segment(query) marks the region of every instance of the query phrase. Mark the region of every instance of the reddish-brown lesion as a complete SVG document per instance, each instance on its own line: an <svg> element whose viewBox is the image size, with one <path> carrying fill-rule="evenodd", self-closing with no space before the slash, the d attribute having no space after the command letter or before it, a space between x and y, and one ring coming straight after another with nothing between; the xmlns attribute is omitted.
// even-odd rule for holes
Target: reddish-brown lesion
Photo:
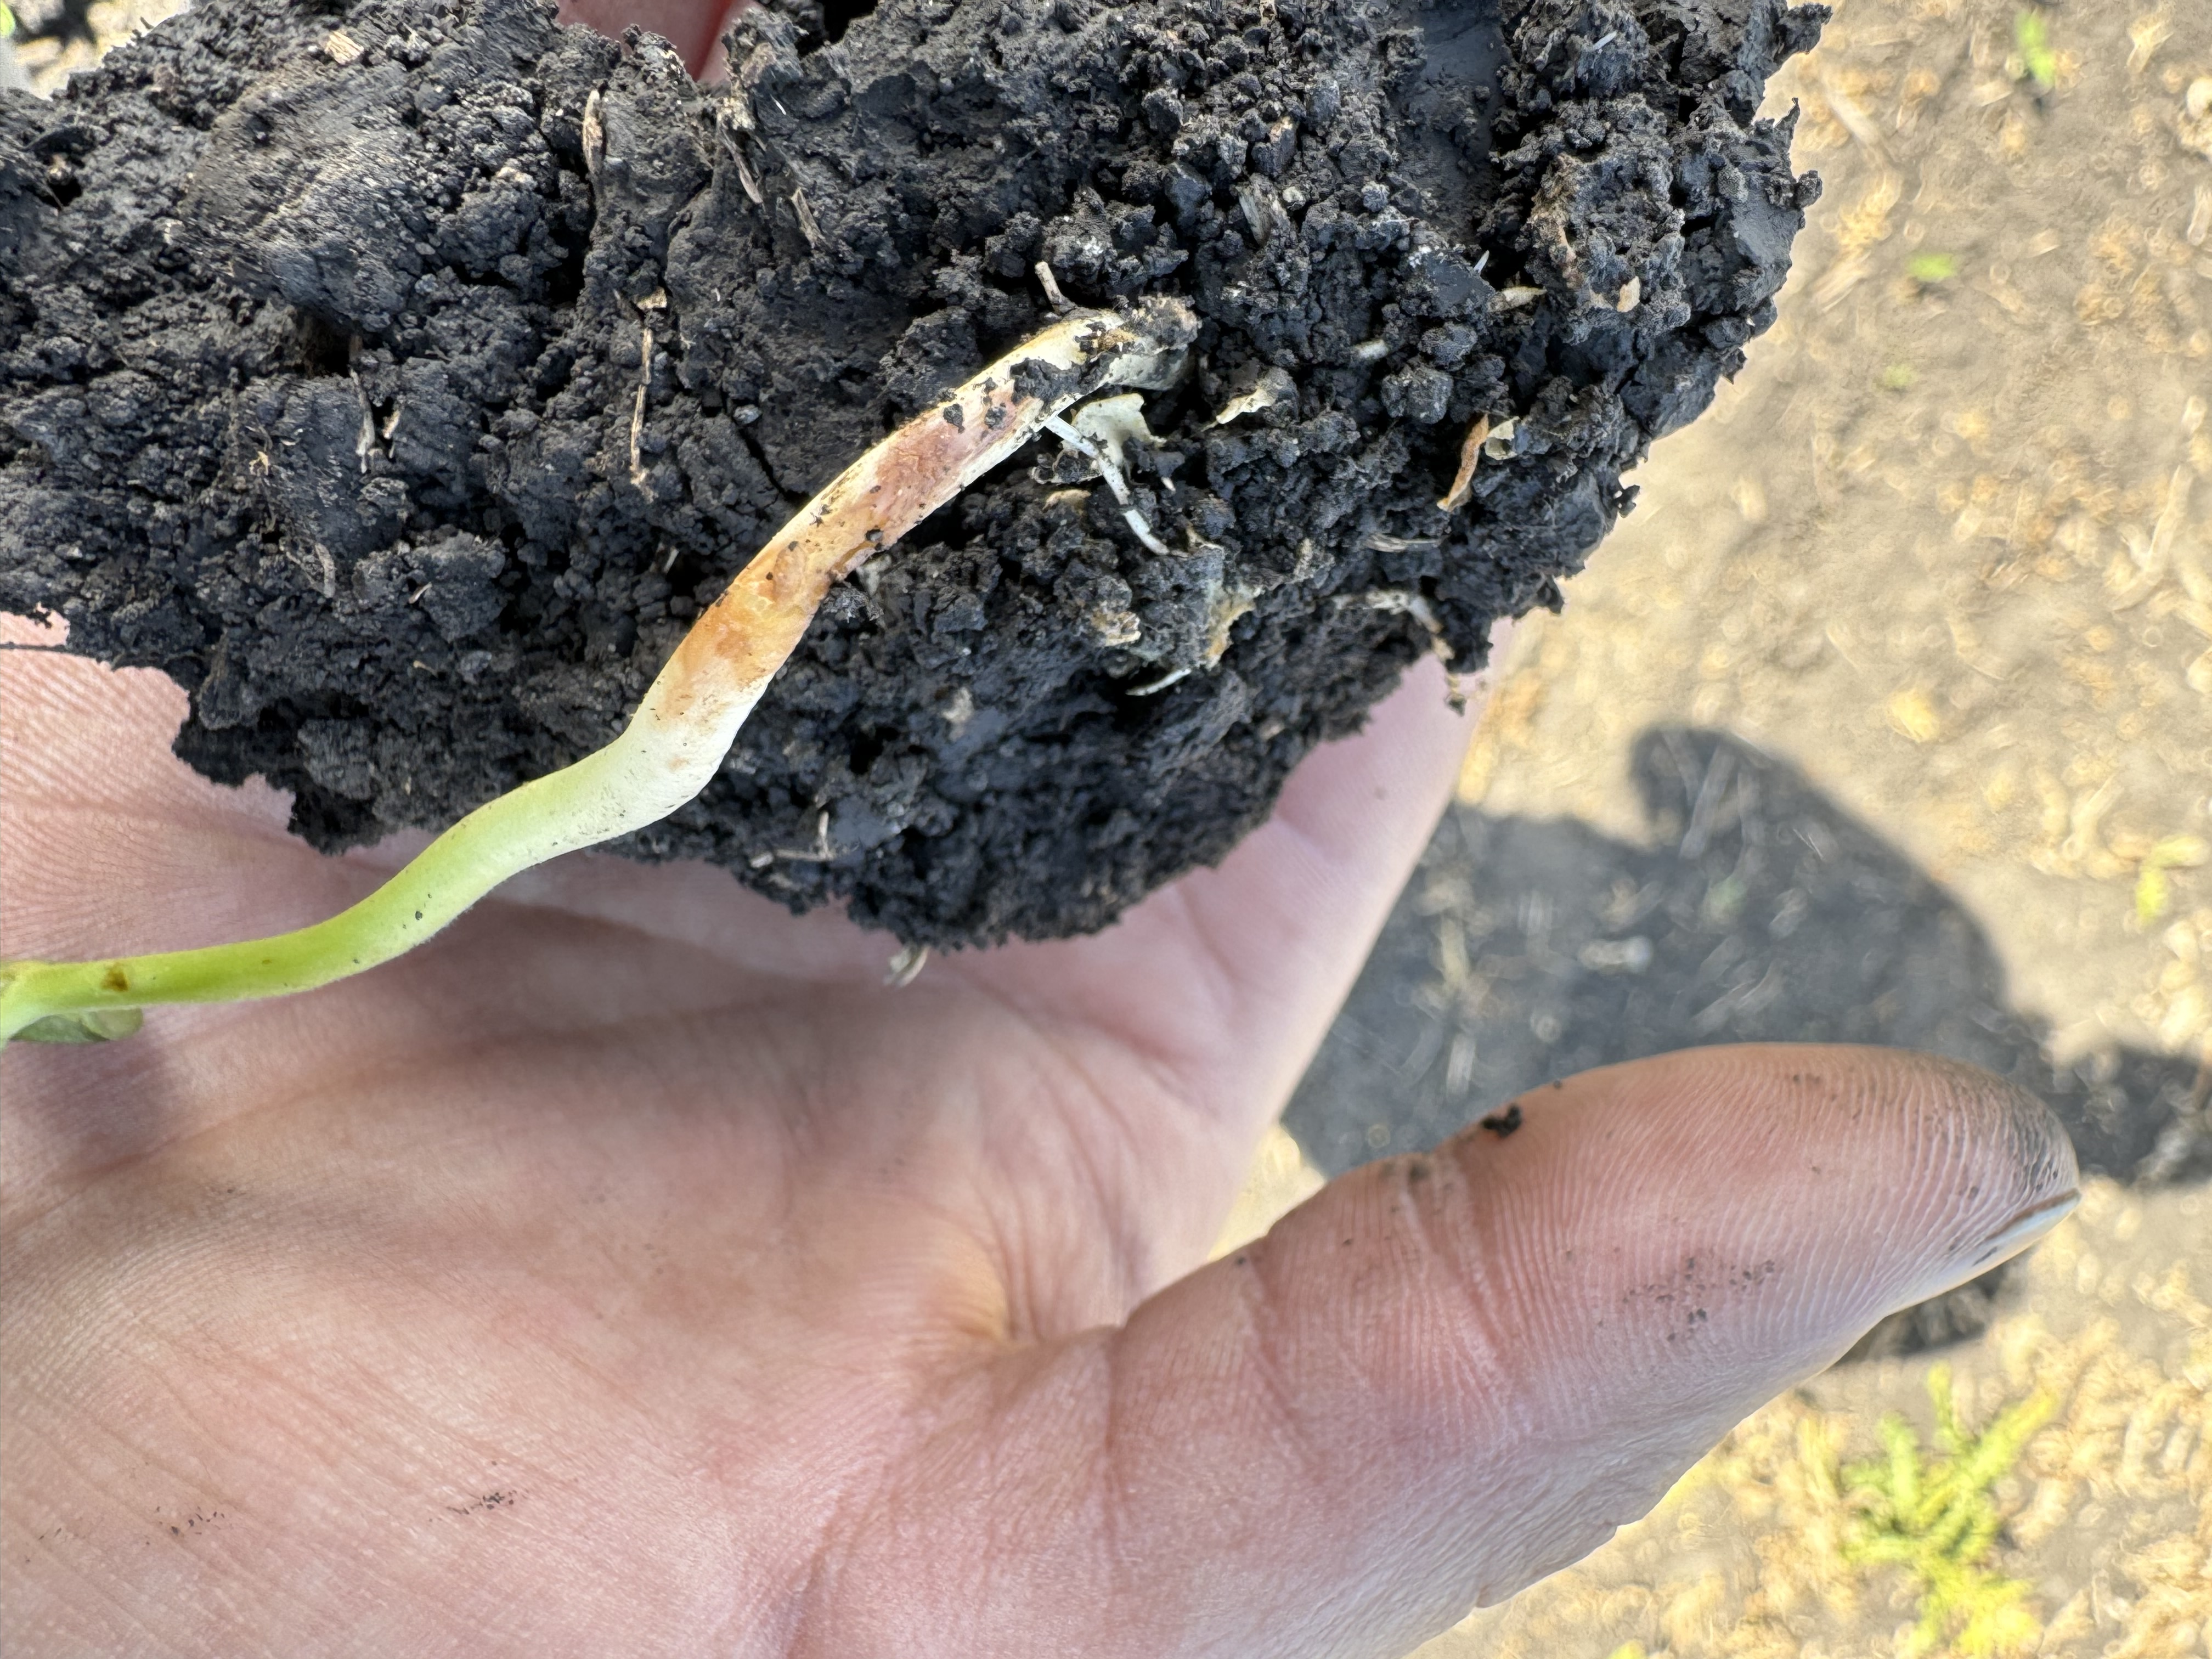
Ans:
<svg viewBox="0 0 2212 1659"><path fill-rule="evenodd" d="M804 528L782 533L744 568L679 646L670 664L684 681L710 672L719 683L744 687L774 673L797 643L830 588L873 554L886 549L957 493L965 468L1019 419L1024 400L1002 389L994 395L1006 411L995 426L984 419L994 393L970 389L958 398L963 419L956 426L936 407L910 422L817 496L813 511L799 515Z"/></svg>
<svg viewBox="0 0 2212 1659"><path fill-rule="evenodd" d="M656 687L656 697L680 706L694 696L728 696L758 690L793 650L830 587L876 553L888 548L1012 448L1037 402L1008 385L1003 363L908 422L827 486L737 577L678 647ZM1094 362L1115 343L1128 343L1129 332L1117 319L1091 318L1079 355Z"/></svg>

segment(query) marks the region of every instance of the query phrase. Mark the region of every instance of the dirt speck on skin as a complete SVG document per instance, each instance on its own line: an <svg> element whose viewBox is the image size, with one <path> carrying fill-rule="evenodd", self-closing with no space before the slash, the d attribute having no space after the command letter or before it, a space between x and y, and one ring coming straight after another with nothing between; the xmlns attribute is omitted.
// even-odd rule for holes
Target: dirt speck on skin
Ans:
<svg viewBox="0 0 2212 1659"><path fill-rule="evenodd" d="M1547 603L1629 502L1618 481L1654 437L1695 416L1766 323L1815 182L1790 173L1788 125L1754 117L1764 82L1825 15L1770 0L892 0L827 44L814 16L755 10L733 34L730 88L697 88L660 42L560 28L530 0L312 5L207 0L78 76L54 102L0 93L0 609L68 618L72 650L167 672L192 693L179 754L219 781L260 774L295 795L294 829L328 849L454 817L609 738L690 620L785 516L862 449L1051 316L1038 266L1079 306L1180 295L1204 325L1184 381L1145 400L1132 483L1168 556L1140 545L1104 489L1046 444L977 485L832 597L704 796L623 850L714 860L796 908L842 897L860 921L938 945L1089 930L1257 824L1297 758L1357 724L1438 632L1462 668L1482 661L1489 622ZM1491 426L1466 505L1443 510L1476 420Z"/></svg>

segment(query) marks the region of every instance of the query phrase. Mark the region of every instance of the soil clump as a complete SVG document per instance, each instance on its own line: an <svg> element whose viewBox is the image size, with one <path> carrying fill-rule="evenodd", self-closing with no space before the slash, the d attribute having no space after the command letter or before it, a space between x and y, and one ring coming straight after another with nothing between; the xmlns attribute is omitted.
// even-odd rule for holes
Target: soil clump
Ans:
<svg viewBox="0 0 2212 1659"><path fill-rule="evenodd" d="M259 774L295 795L294 829L330 850L453 818L611 737L690 619L799 503L885 432L1051 318L1055 288L1077 306L1178 295L1202 321L1188 374L1118 424L1146 546L1093 470L1048 442L978 484L833 595L705 795L617 849L649 858L708 858L797 908L833 898L912 943L952 945L1096 929L1164 880L1229 850L1315 744L1346 732L1424 652L1479 665L1491 620L1547 604L1633 497L1619 482L1653 439L1695 416L1766 324L1817 181L1790 170L1790 123L1757 118L1763 83L1826 14L1758 0L890 0L828 41L818 11L755 9L733 33L729 88L697 88L664 44L559 27L533 0L204 0L45 100L0 93L0 609L66 617L70 650L167 672L192 694L177 752L220 781Z"/></svg>

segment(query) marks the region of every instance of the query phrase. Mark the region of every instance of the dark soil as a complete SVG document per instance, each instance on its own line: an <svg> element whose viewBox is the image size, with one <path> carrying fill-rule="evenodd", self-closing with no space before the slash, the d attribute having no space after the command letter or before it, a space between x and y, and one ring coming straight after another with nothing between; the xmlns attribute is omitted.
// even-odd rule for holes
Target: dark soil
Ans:
<svg viewBox="0 0 2212 1659"><path fill-rule="evenodd" d="M1630 502L1619 481L1654 437L1695 416L1767 321L1815 182L1789 169L1789 125L1754 117L1765 78L1815 34L1821 12L1765 0L892 0L825 44L818 16L756 11L733 37L732 88L698 89L661 43L557 28L532 0L378 0L331 10L281 0L205 0L45 101L0 94L0 609L67 617L71 650L167 671L192 692L178 753L219 781L259 774L295 794L295 829L327 849L453 817L609 738L691 618L789 511L892 426L1048 319L1034 261L1082 305L1179 294L1203 320L1189 377L1149 400L1140 506L1176 556L1146 552L1096 485L1068 489L1047 465L1004 467L833 596L705 796L623 850L712 860L797 908L842 896L860 921L939 945L1095 929L1161 881L1226 852L1315 744L1349 731L1431 641L1408 598L1425 599L1462 667L1481 662L1490 620L1547 603ZM1471 422L1517 422L1459 513L1438 510ZM1214 413L1273 368L1296 397L1221 425Z"/></svg>

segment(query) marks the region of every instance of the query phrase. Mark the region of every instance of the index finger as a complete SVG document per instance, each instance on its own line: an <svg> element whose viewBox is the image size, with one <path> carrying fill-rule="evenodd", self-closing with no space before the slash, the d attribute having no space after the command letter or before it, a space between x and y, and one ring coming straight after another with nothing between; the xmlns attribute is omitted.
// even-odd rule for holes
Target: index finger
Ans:
<svg viewBox="0 0 2212 1659"><path fill-rule="evenodd" d="M720 68L718 40L730 21L750 0L562 0L559 15L562 23L581 23L613 38L634 26L665 39L678 50L693 76L713 80Z"/></svg>

